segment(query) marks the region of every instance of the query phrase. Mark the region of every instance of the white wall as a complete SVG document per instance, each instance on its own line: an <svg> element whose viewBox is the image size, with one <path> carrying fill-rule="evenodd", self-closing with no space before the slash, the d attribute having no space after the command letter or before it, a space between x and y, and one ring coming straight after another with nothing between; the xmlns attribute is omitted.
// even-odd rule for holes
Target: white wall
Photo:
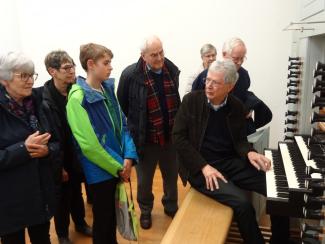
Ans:
<svg viewBox="0 0 325 244"><path fill-rule="evenodd" d="M19 22L17 19L16 3L15 0L5 1L7 0L0 0L0 37L0 53L5 53L12 50L19 50L21 49L20 42L20 35Z"/></svg>
<svg viewBox="0 0 325 244"><path fill-rule="evenodd" d="M120 74L124 67L136 61L139 57L139 46L143 38L150 34L157 34L163 40L166 56L176 63L182 71L180 91L183 95L186 77L200 64L199 48L205 43L209 42L217 46L220 58L222 44L225 39L234 36L239 36L246 42L248 49L247 60L244 66L249 71L252 82L251 89L270 106L274 114L274 118L271 124L271 144L275 147L277 141L282 139L285 108L285 96L287 68L287 59L290 52L291 38L291 32L282 32L283 28L291 21L296 19L297 7L298 3L294 0L223 0L181 1L171 0L158 1L148 0L118 0L67 1L61 0L52 1L44 0L16 0L16 9L6 8L3 19L7 17L11 20L16 19L19 25L14 22L5 31L15 28L11 33L17 35L21 47L17 43L7 47L20 48L32 57L35 62L39 78L36 85L40 85L49 78L44 68L43 59L49 51L60 48L68 51L78 64L78 56L80 43L92 42L101 43L112 49L114 53L113 65L114 69L112 76L119 78ZM79 65L76 73L84 74ZM11 1L0 0L10 5ZM16 27L20 30L17 34ZM9 22L5 21L1 26Z"/></svg>

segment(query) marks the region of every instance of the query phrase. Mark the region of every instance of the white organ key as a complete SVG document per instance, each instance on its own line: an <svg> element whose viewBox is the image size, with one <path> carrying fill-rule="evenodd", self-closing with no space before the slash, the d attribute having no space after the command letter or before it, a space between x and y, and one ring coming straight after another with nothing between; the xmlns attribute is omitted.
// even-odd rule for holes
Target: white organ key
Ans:
<svg viewBox="0 0 325 244"><path fill-rule="evenodd" d="M271 166L270 170L266 171L266 175L267 189L267 197L272 197L277 198L276 186L275 181L275 176L274 172L272 152L269 150L265 150L265 157L267 157L271 162Z"/></svg>
<svg viewBox="0 0 325 244"><path fill-rule="evenodd" d="M300 188L299 185L296 174L295 173L292 160L291 160L288 148L286 144L284 143L279 143L279 145L281 153L284 166L288 182L289 189L290 188Z"/></svg>

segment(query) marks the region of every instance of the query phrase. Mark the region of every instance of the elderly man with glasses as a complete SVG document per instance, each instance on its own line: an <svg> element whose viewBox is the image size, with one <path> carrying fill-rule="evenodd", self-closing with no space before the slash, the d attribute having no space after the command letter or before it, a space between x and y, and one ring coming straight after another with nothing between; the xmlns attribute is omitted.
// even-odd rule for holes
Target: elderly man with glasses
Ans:
<svg viewBox="0 0 325 244"><path fill-rule="evenodd" d="M235 64L230 59L223 61L215 61L209 67L206 80L205 90L193 92L185 95L176 117L172 135L173 141L177 151L180 164L180 175L185 185L188 180L192 186L200 192L232 208L241 234L246 244L261 244L265 242L257 223L254 208L243 190L254 191L261 194L266 195L266 181L265 172L270 169L271 163L264 155L257 153L247 141L246 132L245 109L239 99L230 93L236 84L238 77ZM274 244L289 243L288 218L280 216L271 216L272 237L270 243Z"/></svg>
<svg viewBox="0 0 325 244"><path fill-rule="evenodd" d="M159 168L162 173L164 194L162 201L166 215L173 217L178 209L177 200L178 200L177 185L178 166L176 163L176 154L175 149L171 142L171 133L174 123L174 119L180 103L180 99L178 89L180 72L177 66L165 57L162 41L157 37L153 36L146 39L141 48L141 56L137 63L130 65L122 72L117 92L118 98L123 111L127 117L129 128L137 148L140 158L140 160L136 168L138 183L137 194L137 198L141 211L140 222L142 229L149 229L151 226L151 212L153 208L154 195L152 191L153 178L158 161L159 163Z"/></svg>
<svg viewBox="0 0 325 244"><path fill-rule="evenodd" d="M244 42L239 38L235 37L226 41L223 46L222 53L224 59L231 59L234 63L236 67L239 77L237 82L232 91L232 94L238 98L244 105L246 110L247 126L247 135L254 133L257 129L265 125L271 121L272 117L272 113L265 103L262 101L253 93L248 91L251 82L250 77L247 70L241 66L246 59L247 50ZM205 88L205 82L207 75L208 71L207 69L200 73L193 83L192 87L192 91L197 90L201 90ZM252 113L254 110L254 121L252 118Z"/></svg>

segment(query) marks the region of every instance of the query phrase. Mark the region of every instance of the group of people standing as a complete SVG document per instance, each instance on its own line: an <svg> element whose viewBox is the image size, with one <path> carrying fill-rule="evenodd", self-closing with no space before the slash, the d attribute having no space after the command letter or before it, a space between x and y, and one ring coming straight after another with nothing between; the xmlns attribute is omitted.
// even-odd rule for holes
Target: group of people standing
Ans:
<svg viewBox="0 0 325 244"><path fill-rule="evenodd" d="M115 189L118 181L128 182L133 164L137 174L137 200L141 211L140 224L143 229L149 229L152 225L151 215L154 199L152 187L155 170L158 163L163 179L163 195L162 202L166 216L174 217L178 209L177 177L179 173L185 185L188 180L191 185L203 193L233 208L238 225L245 243L265 243L256 223L254 208L241 190L246 189L266 194L265 171L270 168L270 161L256 152L247 141L247 135L269 122L273 115L264 103L248 90L250 83L248 72L241 66L247 56L244 41L234 37L225 43L222 53L224 61L216 61L217 50L209 43L201 48L202 69L191 86L193 91L186 95L182 102L178 91L180 70L174 63L165 57L162 41L154 35L146 39L141 47L141 56L137 62L125 68L121 75L115 96L115 80L110 78L113 54L107 47L92 43L80 46L80 63L88 76L75 78L75 62L65 51L53 51L45 57L45 67L52 78L39 88L32 88L37 75L32 60L20 53L9 53L0 57L0 166L0 194L6 198L0 201L0 233L2 244L16 244L25 243L24 231L27 227L32 244L50 244L49 230L50 220L53 215L59 243L70 243L68 232L70 213L75 224L76 230L92 237L95 244L116 244ZM288 217L272 216L272 243L288 243ZM93 224L92 230L84 220L84 210L80 183L85 178L93 206Z"/></svg>

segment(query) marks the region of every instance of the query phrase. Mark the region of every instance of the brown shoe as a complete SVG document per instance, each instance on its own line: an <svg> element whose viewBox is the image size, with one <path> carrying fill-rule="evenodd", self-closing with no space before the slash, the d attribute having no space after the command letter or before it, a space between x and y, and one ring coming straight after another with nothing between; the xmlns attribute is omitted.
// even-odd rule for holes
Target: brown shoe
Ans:
<svg viewBox="0 0 325 244"><path fill-rule="evenodd" d="M151 213L150 215L150 213L148 214L141 214L140 217L140 224L143 230L144 229L150 229L152 225Z"/></svg>

